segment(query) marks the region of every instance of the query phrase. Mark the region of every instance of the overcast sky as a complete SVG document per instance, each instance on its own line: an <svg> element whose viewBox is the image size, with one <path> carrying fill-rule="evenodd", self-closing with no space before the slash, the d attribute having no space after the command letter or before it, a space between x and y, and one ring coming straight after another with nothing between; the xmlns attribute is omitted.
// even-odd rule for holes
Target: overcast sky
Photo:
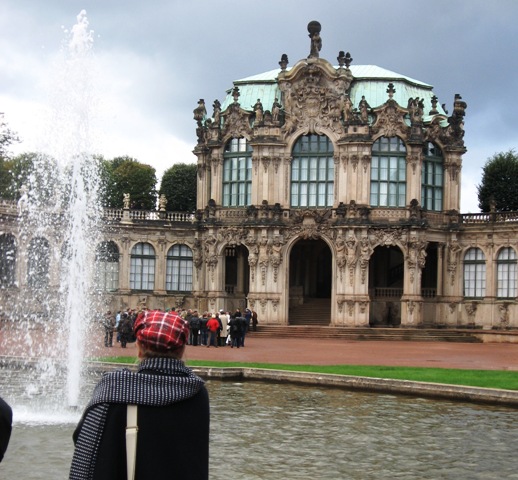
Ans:
<svg viewBox="0 0 518 480"><path fill-rule="evenodd" d="M518 0L365 0L361 1L331 0L312 1L304 0L151 0L0 0L0 110L9 126L18 133L23 141L13 152L41 151L42 122L49 107L49 86L62 43L82 10L86 10L89 27L93 31L96 68L95 89L97 99L93 124L93 150L109 158L128 155L155 167L158 175L177 162L191 163L197 160L192 153L196 140L193 112L199 98L204 98L210 115L214 99L223 101L232 81L277 68L281 55L287 53L291 66L309 54L308 22L315 19L321 23L323 46L319 55L335 64L339 50L350 51L354 65L376 65L433 85L440 102L451 112L455 93L459 93L468 104L465 121L465 141L468 151L463 160L461 209L463 213L479 211L476 190L484 163L495 153L518 147Z"/></svg>

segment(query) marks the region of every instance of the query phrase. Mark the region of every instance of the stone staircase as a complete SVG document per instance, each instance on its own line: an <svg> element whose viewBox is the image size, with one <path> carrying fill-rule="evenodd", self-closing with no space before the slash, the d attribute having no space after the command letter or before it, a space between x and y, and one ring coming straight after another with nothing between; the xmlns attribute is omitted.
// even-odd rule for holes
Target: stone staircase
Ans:
<svg viewBox="0 0 518 480"><path fill-rule="evenodd" d="M305 304L290 309L289 316L289 325L295 325L328 326L331 320L331 310L330 299L326 298L310 298L305 300Z"/></svg>
<svg viewBox="0 0 518 480"><path fill-rule="evenodd" d="M302 338L324 338L356 340L389 341L431 341L477 343L482 343L479 338L470 331L429 328L399 328L341 327L329 326L331 321L330 300L326 298L306 298L304 304L290 309L289 316L289 325L280 326L259 324L257 332L250 332L251 335L263 337Z"/></svg>
<svg viewBox="0 0 518 480"><path fill-rule="evenodd" d="M472 332L455 330L429 329L385 328L340 327L313 325L290 325L286 326L266 325L259 324L257 331L253 332L251 331L247 334L255 337L282 338L303 338L326 339L335 339L377 341L420 341L427 342L431 341L448 342L475 343L481 343L480 339L475 336Z"/></svg>

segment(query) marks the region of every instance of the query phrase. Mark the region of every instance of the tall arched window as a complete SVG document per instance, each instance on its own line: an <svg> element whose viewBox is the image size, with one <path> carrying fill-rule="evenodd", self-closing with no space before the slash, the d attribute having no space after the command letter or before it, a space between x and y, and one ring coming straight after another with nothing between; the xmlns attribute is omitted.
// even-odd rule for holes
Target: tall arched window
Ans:
<svg viewBox="0 0 518 480"><path fill-rule="evenodd" d="M251 204L251 198L252 154L252 149L245 138L233 138L225 145L223 168L223 195L222 204L227 207L238 206L247 206Z"/></svg>
<svg viewBox="0 0 518 480"><path fill-rule="evenodd" d="M515 298L517 295L517 257L516 252L513 248L507 247L500 250L497 259L497 298Z"/></svg>
<svg viewBox="0 0 518 480"><path fill-rule="evenodd" d="M103 291L116 291L119 287L119 250L114 241L106 241L99 244L96 249L96 268L95 272L96 276L96 288Z"/></svg>
<svg viewBox="0 0 518 480"><path fill-rule="evenodd" d="M443 207L443 156L441 150L432 143L428 142L423 149L422 182L422 193L421 204L423 208L433 211L441 211Z"/></svg>
<svg viewBox="0 0 518 480"><path fill-rule="evenodd" d="M16 241L14 236L10 234L0 235L0 288L10 287L15 285L16 271L16 256L17 254Z"/></svg>
<svg viewBox="0 0 518 480"><path fill-rule="evenodd" d="M464 257L463 267L464 269L464 296L470 298L481 298L485 296L486 282L486 271L485 256L481 249L477 248L469 248Z"/></svg>
<svg viewBox="0 0 518 480"><path fill-rule="evenodd" d="M406 204L406 147L402 140L398 137L382 137L374 142L372 149L370 195L370 202L372 206L391 207L404 207Z"/></svg>
<svg viewBox="0 0 518 480"><path fill-rule="evenodd" d="M310 134L300 137L295 144L292 153L291 176L291 207L332 207L334 199L334 173L333 144L327 136Z"/></svg>
<svg viewBox="0 0 518 480"><path fill-rule="evenodd" d="M34 237L29 244L28 253L27 276L27 282L30 287L41 288L48 286L49 282L50 248L49 243L44 237Z"/></svg>
<svg viewBox="0 0 518 480"><path fill-rule="evenodd" d="M154 290L155 268L156 260L155 251L152 245L148 243L137 243L132 249L131 253L130 270L130 289L135 290L150 291Z"/></svg>
<svg viewBox="0 0 518 480"><path fill-rule="evenodd" d="M190 292L192 288L193 262L193 257L192 250L187 246L182 244L178 244L171 247L167 253L166 272L166 291Z"/></svg>

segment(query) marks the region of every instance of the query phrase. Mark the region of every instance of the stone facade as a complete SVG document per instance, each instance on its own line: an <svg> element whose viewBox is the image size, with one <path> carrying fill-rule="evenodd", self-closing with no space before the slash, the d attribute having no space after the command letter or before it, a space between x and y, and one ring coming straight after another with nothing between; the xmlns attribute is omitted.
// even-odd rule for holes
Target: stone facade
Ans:
<svg viewBox="0 0 518 480"><path fill-rule="evenodd" d="M311 311L310 304L318 305L318 323L350 327L374 326L516 328L516 259L518 215L498 213L467 215L459 214L462 157L466 150L463 139L466 103L455 94L451 116L438 103L430 85L375 67L353 67L351 55L339 52L337 68L319 55L322 44L319 25L314 22L308 26L311 40L309 56L288 69L288 56L282 55L278 70L235 82L223 104L215 100L211 118L202 99L194 111L198 141L194 149L198 168L197 212L192 216L170 212L106 211L105 239L114 243L119 253L117 289L103 296L112 310L144 304L152 308L182 307L203 310L254 308L263 324L289 324L295 312ZM152 291L130 288L131 252L138 243L150 244L154 253L154 279ZM189 291L173 291L167 283L169 253L174 245L183 245L191 258L192 286ZM17 236L10 205L4 204L3 218L8 231ZM17 266L15 285L25 289L23 267ZM2 290L2 296L18 294L14 285Z"/></svg>

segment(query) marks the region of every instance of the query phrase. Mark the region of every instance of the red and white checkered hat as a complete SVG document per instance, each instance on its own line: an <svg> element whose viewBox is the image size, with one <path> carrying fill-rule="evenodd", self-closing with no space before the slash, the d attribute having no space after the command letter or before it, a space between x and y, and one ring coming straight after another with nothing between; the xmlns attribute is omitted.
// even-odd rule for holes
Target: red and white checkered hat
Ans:
<svg viewBox="0 0 518 480"><path fill-rule="evenodd" d="M139 315L135 321L134 330L137 340L146 347L154 351L170 351L181 347L186 344L189 334L189 329L188 322L174 312L165 312L157 310L151 310Z"/></svg>

